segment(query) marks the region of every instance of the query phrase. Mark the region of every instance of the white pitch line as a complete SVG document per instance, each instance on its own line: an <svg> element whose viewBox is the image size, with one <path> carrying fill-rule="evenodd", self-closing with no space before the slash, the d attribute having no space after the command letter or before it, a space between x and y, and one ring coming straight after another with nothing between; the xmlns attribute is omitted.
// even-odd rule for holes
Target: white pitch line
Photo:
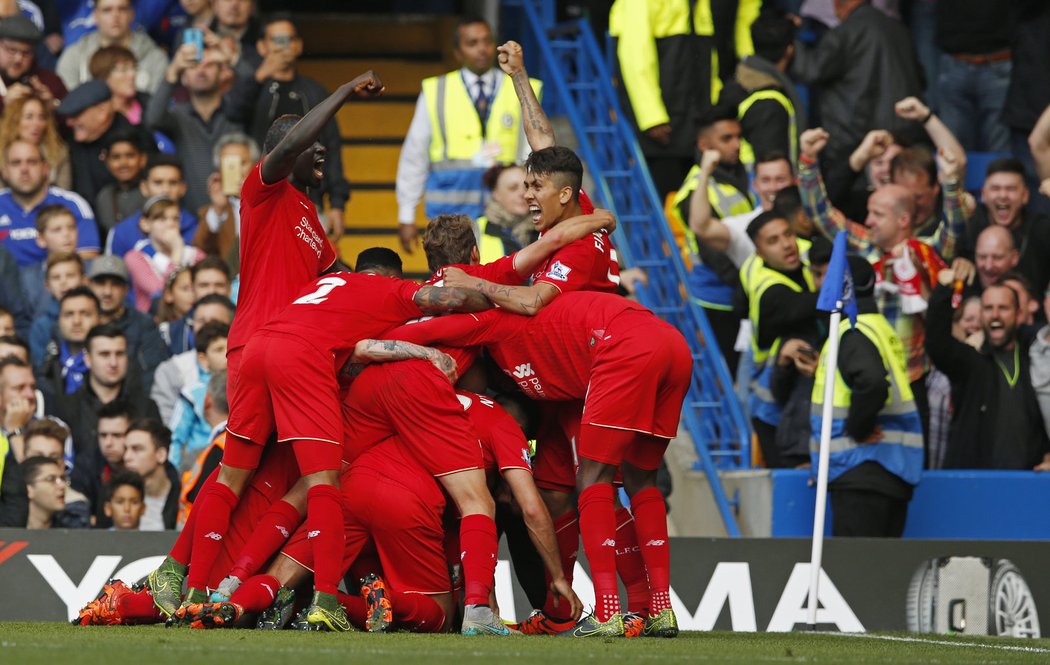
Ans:
<svg viewBox="0 0 1050 665"><path fill-rule="evenodd" d="M946 641L923 638L882 635L862 633L842 633L830 632L828 633L814 633L844 637L863 638L877 640L918 643L942 646L981 648L1004 651L1012 651L1029 653L1050 654L1050 649L1038 647L1030 647L1015 645L1000 645L971 642Z"/></svg>

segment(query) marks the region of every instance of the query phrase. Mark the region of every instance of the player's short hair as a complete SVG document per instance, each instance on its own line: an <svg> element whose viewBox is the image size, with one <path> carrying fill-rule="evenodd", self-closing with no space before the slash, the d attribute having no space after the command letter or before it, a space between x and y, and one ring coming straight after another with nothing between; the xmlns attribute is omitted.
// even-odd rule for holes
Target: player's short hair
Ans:
<svg viewBox="0 0 1050 665"><path fill-rule="evenodd" d="M789 45L793 44L797 28L784 11L771 9L764 9L751 25L751 33L755 54L772 63L778 62L785 54Z"/></svg>
<svg viewBox="0 0 1050 665"><path fill-rule="evenodd" d="M429 269L432 273L448 265L470 263L472 249L477 246L477 242L472 221L468 216L460 214L442 214L432 219L428 224L424 237L423 246L427 259Z"/></svg>
<svg viewBox="0 0 1050 665"><path fill-rule="evenodd" d="M206 394L211 400L213 407L221 413L225 414L229 414L229 405L227 391L227 374L226 370L221 370L213 373L208 382L206 389Z"/></svg>
<svg viewBox="0 0 1050 665"><path fill-rule="evenodd" d="M43 471L44 467L51 465L55 465L64 471L64 466L61 460L55 460L49 457L43 456L32 456L22 461L19 466L22 473L25 484L27 487L37 482Z"/></svg>
<svg viewBox="0 0 1050 665"><path fill-rule="evenodd" d="M127 343L127 337L124 331L115 323L102 323L94 326L89 330L85 339L85 349L91 350L92 341L97 338L123 338Z"/></svg>
<svg viewBox="0 0 1050 665"><path fill-rule="evenodd" d="M60 204L49 204L39 209L35 222L35 227L39 235L43 234L47 227L47 225L51 220L64 215L76 220L75 216L67 206Z"/></svg>
<svg viewBox="0 0 1050 665"><path fill-rule="evenodd" d="M172 434L170 429L165 426L159 419L153 418L139 418L130 423L128 434L132 431L142 431L149 434L154 445L158 449L169 449L170 447Z"/></svg>
<svg viewBox="0 0 1050 665"><path fill-rule="evenodd" d="M82 275L84 274L84 263L82 258L74 252L56 252L49 255L45 263L45 276L48 275L53 267L60 264L70 262L76 263Z"/></svg>
<svg viewBox="0 0 1050 665"><path fill-rule="evenodd" d="M790 185L774 193L773 201L773 210L779 215L789 220L793 218L799 211L804 209L801 198L799 188L795 185Z"/></svg>
<svg viewBox="0 0 1050 665"><path fill-rule="evenodd" d="M104 501L107 502L111 501L113 496L118 488L125 486L131 487L138 491L142 500L145 496L144 481L141 475L133 471L126 469L121 469L113 474L104 487Z"/></svg>
<svg viewBox="0 0 1050 665"><path fill-rule="evenodd" d="M216 321L210 321L202 326L200 330L195 335L195 350L200 353L205 353L210 345L215 341L229 336L229 326L223 323Z"/></svg>
<svg viewBox="0 0 1050 665"><path fill-rule="evenodd" d="M1013 157L1003 157L990 161L986 170L986 178L998 173L1012 173L1020 176L1023 180L1025 177L1025 172L1023 164L1017 159Z"/></svg>
<svg viewBox="0 0 1050 665"><path fill-rule="evenodd" d="M362 272L368 269L381 269L392 272L397 276L401 276L403 269L403 265L401 257L391 249L383 247L371 247L362 251L358 256L355 268L355 272Z"/></svg>
<svg viewBox="0 0 1050 665"><path fill-rule="evenodd" d="M551 177L559 187L568 186L572 188L574 201L578 199L582 184L583 166L578 156L570 149L563 146L551 146L531 153L525 164L526 172Z"/></svg>
<svg viewBox="0 0 1050 665"><path fill-rule="evenodd" d="M774 221L779 220L788 221L785 217L774 210L762 212L750 222L746 230L748 237L754 242L756 241L761 229L768 224Z"/></svg>
<svg viewBox="0 0 1050 665"><path fill-rule="evenodd" d="M931 152L923 148L915 147L906 147L891 160L891 180L896 173L905 173L915 175L926 174L931 186L937 183L937 167Z"/></svg>
<svg viewBox="0 0 1050 665"><path fill-rule="evenodd" d="M302 116L291 114L285 114L275 119L272 123L267 131L264 139L263 152L268 153L272 151L295 125L302 119Z"/></svg>
<svg viewBox="0 0 1050 665"><path fill-rule="evenodd" d="M136 414L134 409L129 402L123 399L117 398L99 407L97 411L97 415L98 419L126 418L130 423L134 418Z"/></svg>
<svg viewBox="0 0 1050 665"><path fill-rule="evenodd" d="M453 29L452 38L454 47L458 48L460 44L460 30L466 26L480 23L486 25L491 31L491 27L486 20L479 15L467 15L460 18L455 25Z"/></svg>
<svg viewBox="0 0 1050 665"><path fill-rule="evenodd" d="M252 163L258 162L261 155L258 143L251 137L244 132L237 131L224 134L220 137L213 150L212 155L214 168L221 169L221 150L228 145L243 145L248 148L249 156Z"/></svg>
<svg viewBox="0 0 1050 665"><path fill-rule="evenodd" d="M95 305L97 311L101 312L101 306L100 301L93 291L87 286L81 285L71 289L60 298L59 304L60 310L62 305L68 300L79 297L85 297L91 300Z"/></svg>
<svg viewBox="0 0 1050 665"><path fill-rule="evenodd" d="M190 267L190 274L194 280L200 272L206 270L214 270L222 272L229 282L231 278L229 265L220 257L216 255L207 255L202 260Z"/></svg>
<svg viewBox="0 0 1050 665"><path fill-rule="evenodd" d="M149 155L146 167L144 172L147 176L153 169L163 167L171 167L179 170L180 178L184 178L185 175L182 163L177 156L163 153L156 153Z"/></svg>
<svg viewBox="0 0 1050 665"><path fill-rule="evenodd" d="M23 433L24 440L28 441L31 437L38 436L44 436L56 440L64 445L65 441L70 435L69 429L55 420L47 417L33 420L27 425Z"/></svg>

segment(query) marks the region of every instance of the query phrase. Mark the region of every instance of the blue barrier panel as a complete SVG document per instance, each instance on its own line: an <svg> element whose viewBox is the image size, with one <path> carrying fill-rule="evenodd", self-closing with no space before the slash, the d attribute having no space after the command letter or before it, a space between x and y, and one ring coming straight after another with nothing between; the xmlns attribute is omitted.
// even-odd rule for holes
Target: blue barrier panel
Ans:
<svg viewBox="0 0 1050 665"><path fill-rule="evenodd" d="M925 471L909 506L904 538L920 539L1041 540L1050 540L1050 518L1044 509L1050 505L1050 474L1022 471ZM773 470L772 474L772 536L777 537L811 537L816 487L809 485L810 474L809 470ZM831 519L827 521L829 535Z"/></svg>

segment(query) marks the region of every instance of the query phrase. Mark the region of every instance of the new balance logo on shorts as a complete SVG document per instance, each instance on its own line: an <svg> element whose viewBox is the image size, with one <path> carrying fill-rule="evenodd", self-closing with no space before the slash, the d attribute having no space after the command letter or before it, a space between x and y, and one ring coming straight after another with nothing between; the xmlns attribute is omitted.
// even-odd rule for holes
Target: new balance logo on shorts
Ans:
<svg viewBox="0 0 1050 665"><path fill-rule="evenodd" d="M666 544L666 540L651 540L645 543L645 545L648 546L658 547L662 546Z"/></svg>
<svg viewBox="0 0 1050 665"><path fill-rule="evenodd" d="M289 537L289 533L287 529L284 527L279 525L275 525L277 526L275 527L283 537L287 539Z"/></svg>
<svg viewBox="0 0 1050 665"><path fill-rule="evenodd" d="M602 544L602 546L611 547L615 548L617 542L613 539L606 539Z"/></svg>
<svg viewBox="0 0 1050 665"><path fill-rule="evenodd" d="M214 532L210 532L205 535L205 537L216 541L220 541L224 538L221 534Z"/></svg>
<svg viewBox="0 0 1050 665"><path fill-rule="evenodd" d="M320 530L310 530L307 535L308 539L314 538L320 535Z"/></svg>
<svg viewBox="0 0 1050 665"><path fill-rule="evenodd" d="M531 363L527 363L516 366L513 372L514 376L519 379L534 375L535 373L531 367Z"/></svg>

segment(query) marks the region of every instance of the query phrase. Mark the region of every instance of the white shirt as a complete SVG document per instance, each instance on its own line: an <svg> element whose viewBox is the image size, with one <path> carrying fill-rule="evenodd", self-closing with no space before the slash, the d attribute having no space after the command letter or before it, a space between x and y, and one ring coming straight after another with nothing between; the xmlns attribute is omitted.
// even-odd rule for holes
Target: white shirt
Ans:
<svg viewBox="0 0 1050 665"><path fill-rule="evenodd" d="M746 230L751 221L764 211L761 207L747 213L727 217L721 220L728 230L730 235L729 245L725 253L735 265L739 268L755 250L755 246L747 234Z"/></svg>
<svg viewBox="0 0 1050 665"><path fill-rule="evenodd" d="M414 224L416 208L423 199L430 168L430 157L429 153L432 131L426 100L422 91L417 99L416 108L401 150L395 184L395 191L398 204L398 222L402 224ZM495 98L507 76L494 67L481 75L490 104ZM477 97L477 81L480 76L464 68L459 70L472 100ZM528 154L527 144L524 138L524 129L522 128L519 143L519 158L522 162ZM522 155L522 150L527 151Z"/></svg>
<svg viewBox="0 0 1050 665"><path fill-rule="evenodd" d="M161 497L152 497L145 494L144 499L146 510L140 522L140 531L164 531L164 527L163 510L167 499L166 495Z"/></svg>

